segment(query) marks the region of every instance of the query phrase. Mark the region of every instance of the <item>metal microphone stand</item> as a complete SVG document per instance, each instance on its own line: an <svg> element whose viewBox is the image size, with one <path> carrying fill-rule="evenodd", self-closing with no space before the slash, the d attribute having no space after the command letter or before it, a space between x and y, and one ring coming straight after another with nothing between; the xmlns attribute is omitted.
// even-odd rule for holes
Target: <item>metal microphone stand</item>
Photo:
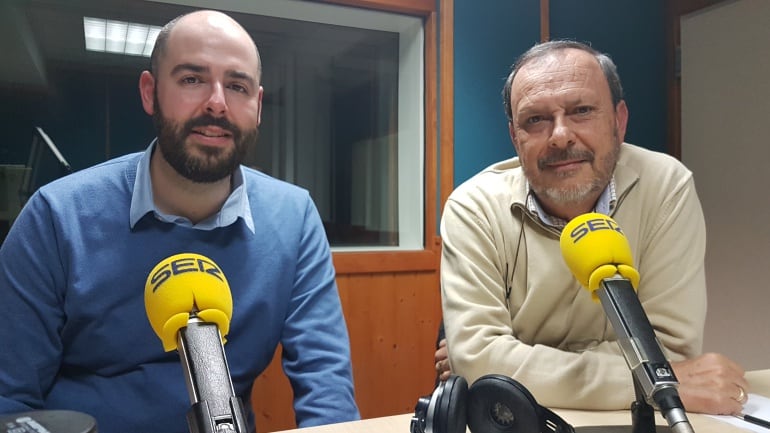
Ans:
<svg viewBox="0 0 770 433"><path fill-rule="evenodd" d="M644 393L640 384L634 374L634 387L636 396L636 400L631 404L632 426L632 433L656 433L655 416L655 411L653 407L647 403Z"/></svg>

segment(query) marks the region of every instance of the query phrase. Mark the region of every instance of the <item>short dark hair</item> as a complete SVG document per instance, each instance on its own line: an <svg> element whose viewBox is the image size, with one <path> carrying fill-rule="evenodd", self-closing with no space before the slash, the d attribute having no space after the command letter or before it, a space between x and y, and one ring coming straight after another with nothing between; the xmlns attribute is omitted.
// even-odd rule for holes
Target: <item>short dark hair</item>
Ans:
<svg viewBox="0 0 770 433"><path fill-rule="evenodd" d="M507 78L502 92L504 109L507 117L509 121L513 121L513 116L511 102L511 89L513 80L520 69L527 64L534 60L542 58L555 51L559 51L567 49L577 49L588 53L594 56L599 64L608 83L611 95L613 106L614 108L623 98L623 90L616 66L609 56L596 50L590 46L581 42L570 40L554 40L536 44L520 56L515 61Z"/></svg>

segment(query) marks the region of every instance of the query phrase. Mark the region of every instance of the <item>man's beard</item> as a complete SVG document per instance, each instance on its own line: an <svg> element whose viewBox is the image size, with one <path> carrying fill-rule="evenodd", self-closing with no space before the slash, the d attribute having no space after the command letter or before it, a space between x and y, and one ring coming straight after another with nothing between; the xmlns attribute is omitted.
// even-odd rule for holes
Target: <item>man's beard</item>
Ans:
<svg viewBox="0 0 770 433"><path fill-rule="evenodd" d="M614 138L616 142L611 152L598 162L598 172L588 181L572 185L557 187L545 187L529 182L536 194L547 198L554 202L564 204L580 203L589 196L604 189L609 184L620 150L620 144L617 139L617 131ZM569 149L561 149L552 152L545 158L538 160L538 170L543 171L547 165L555 162L566 161L573 159L584 159L593 165L595 161L595 156L592 152ZM564 173L563 177L570 177L572 173ZM531 178L525 169L525 177Z"/></svg>
<svg viewBox="0 0 770 433"><path fill-rule="evenodd" d="M164 116L161 109L156 95L154 103L153 121L158 135L158 146L164 159L182 176L196 183L212 183L231 176L243 161L250 145L255 144L258 136L258 127L245 132L224 118L219 118L206 114L191 119L182 124L170 120ZM224 129L231 133L234 145L233 149L223 149L201 148L205 155L204 157L196 157L190 153L186 143L186 138L191 135L194 127L216 126Z"/></svg>

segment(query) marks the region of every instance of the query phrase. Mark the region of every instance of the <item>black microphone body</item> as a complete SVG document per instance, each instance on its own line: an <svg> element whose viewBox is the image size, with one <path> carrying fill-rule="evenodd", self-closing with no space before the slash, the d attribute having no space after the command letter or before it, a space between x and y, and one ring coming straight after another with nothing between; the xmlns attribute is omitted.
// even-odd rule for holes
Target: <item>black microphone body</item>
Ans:
<svg viewBox="0 0 770 433"><path fill-rule="evenodd" d="M226 279L222 271L210 258L194 253L181 253L165 258L150 272L145 287L145 308L151 327L160 339L166 352L177 350L180 358L191 403L187 416L187 422L191 433L247 433L242 402L235 394L224 350L224 337L229 331L232 314L232 296Z"/></svg>
<svg viewBox="0 0 770 433"><path fill-rule="evenodd" d="M242 402L235 394L219 330L217 324L202 321L193 314L186 327L179 329L178 340L178 350L185 376L188 391L192 405L186 416L191 433L246 433L247 429L244 419Z"/></svg>
<svg viewBox="0 0 770 433"><path fill-rule="evenodd" d="M595 292L618 338L618 343L636 382L640 385L648 403L659 408L674 433L694 433L678 394L678 382L658 340L631 282L627 279L617 275L615 277L603 279Z"/></svg>

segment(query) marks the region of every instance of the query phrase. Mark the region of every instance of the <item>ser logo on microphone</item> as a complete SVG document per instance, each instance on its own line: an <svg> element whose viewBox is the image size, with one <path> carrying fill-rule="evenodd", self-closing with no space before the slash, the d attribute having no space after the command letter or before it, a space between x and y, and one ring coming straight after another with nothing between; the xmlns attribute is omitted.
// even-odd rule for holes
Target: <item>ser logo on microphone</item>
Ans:
<svg viewBox="0 0 770 433"><path fill-rule="evenodd" d="M617 223L610 218L593 218L585 221L576 226L570 233L570 237L574 245L581 239L589 233L602 230L613 230L623 234L623 232Z"/></svg>
<svg viewBox="0 0 770 433"><path fill-rule="evenodd" d="M155 292L164 282L168 280L171 276L189 272L200 272L209 274L223 282L225 281L221 270L216 264L211 261L200 258L188 257L182 257L165 264L158 269L151 277L149 282L152 286L152 292Z"/></svg>

